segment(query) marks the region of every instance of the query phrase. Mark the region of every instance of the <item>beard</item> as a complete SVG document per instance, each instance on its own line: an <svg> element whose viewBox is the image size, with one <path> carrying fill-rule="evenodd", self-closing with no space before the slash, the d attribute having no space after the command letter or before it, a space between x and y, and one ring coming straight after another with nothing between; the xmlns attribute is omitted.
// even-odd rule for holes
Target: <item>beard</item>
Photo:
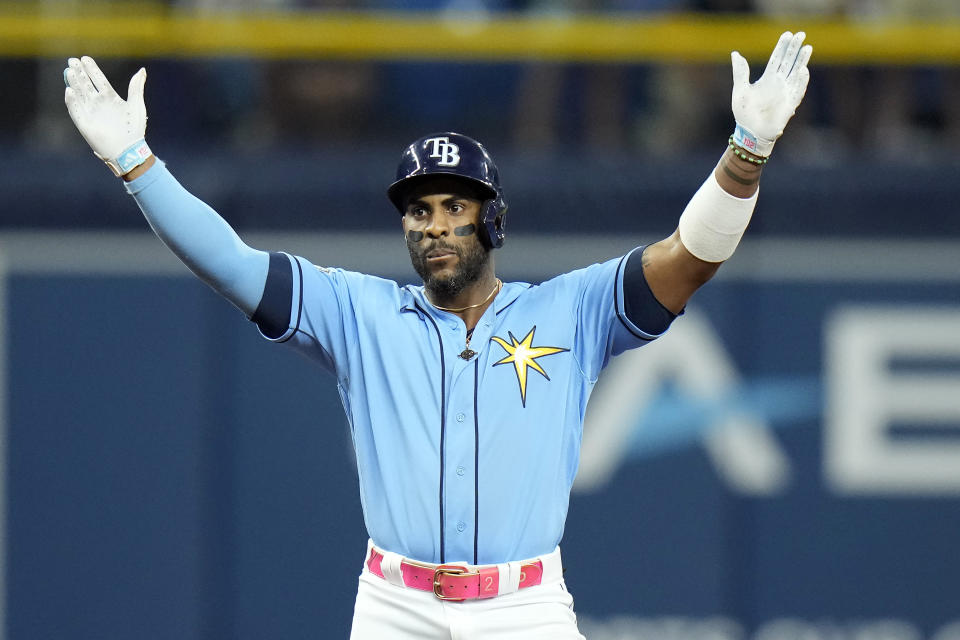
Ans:
<svg viewBox="0 0 960 640"><path fill-rule="evenodd" d="M430 292L432 298L436 300L449 300L460 294L466 287L479 279L487 266L490 258L489 252L474 235L474 242L467 246L452 246L438 240L430 244L413 242L408 238L406 242L414 269L423 280L425 288ZM426 255L431 251L440 248L455 252L458 258L454 273L450 275L440 276L432 272L427 264Z"/></svg>

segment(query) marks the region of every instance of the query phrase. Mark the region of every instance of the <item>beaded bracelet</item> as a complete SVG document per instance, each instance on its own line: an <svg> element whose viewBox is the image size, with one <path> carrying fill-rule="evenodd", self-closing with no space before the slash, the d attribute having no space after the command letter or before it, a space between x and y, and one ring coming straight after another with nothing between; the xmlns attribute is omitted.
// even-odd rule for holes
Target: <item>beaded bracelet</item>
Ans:
<svg viewBox="0 0 960 640"><path fill-rule="evenodd" d="M763 165L767 163L770 157L756 158L751 155L748 155L747 151L734 144L732 134L728 140L729 148L733 151L734 155L743 160L758 165Z"/></svg>

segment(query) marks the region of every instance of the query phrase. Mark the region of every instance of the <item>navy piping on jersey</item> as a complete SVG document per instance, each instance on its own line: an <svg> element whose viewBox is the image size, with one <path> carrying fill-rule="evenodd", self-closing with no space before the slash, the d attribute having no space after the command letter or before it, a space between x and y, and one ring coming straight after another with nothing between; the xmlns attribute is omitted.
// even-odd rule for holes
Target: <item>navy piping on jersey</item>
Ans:
<svg viewBox="0 0 960 640"><path fill-rule="evenodd" d="M415 305L427 319L428 318L433 326L439 342L441 366L441 400L440 423L440 473L439 496L440 530L440 564L445 563L445 541L444 537L445 523L444 494L445 437L445 368L444 349L441 334L435 320L416 302Z"/></svg>
<svg viewBox="0 0 960 640"><path fill-rule="evenodd" d="M501 308L496 311L494 315L499 315L499 314L510 306L519 299L519 296L516 297ZM531 288L529 285L527 288Z"/></svg>
<svg viewBox="0 0 960 640"><path fill-rule="evenodd" d="M278 342L285 342L291 338L299 331L299 326L301 321L303 305L303 272L299 260L293 259L297 266L299 282L298 310L296 322L290 335L286 339Z"/></svg>
<svg viewBox="0 0 960 640"><path fill-rule="evenodd" d="M474 466L475 488L475 506L474 519L475 523L474 540L474 555L473 564L478 565L479 502L479 430L478 407L478 389L479 367L479 357L475 362L474 406L475 438L475 455Z"/></svg>

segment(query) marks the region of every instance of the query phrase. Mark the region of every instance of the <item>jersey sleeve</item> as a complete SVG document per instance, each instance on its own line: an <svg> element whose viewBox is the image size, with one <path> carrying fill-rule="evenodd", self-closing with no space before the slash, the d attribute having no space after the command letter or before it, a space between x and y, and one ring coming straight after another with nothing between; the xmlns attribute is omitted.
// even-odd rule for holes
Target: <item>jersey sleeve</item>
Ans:
<svg viewBox="0 0 960 640"><path fill-rule="evenodd" d="M251 319L266 339L278 343L286 343L318 362L327 370L336 373L337 354L343 354L345 344L342 299L350 297L344 283L338 281L337 274L340 270L316 267L305 259L282 252L270 253L270 264L261 302Z"/></svg>
<svg viewBox="0 0 960 640"><path fill-rule="evenodd" d="M362 317L364 305L396 301L397 289L395 283L337 268L317 267L304 258L280 252L270 253L270 264L266 283L260 304L251 318L265 338L274 342L288 344L339 376L348 358L351 347L357 344L359 336L358 318Z"/></svg>
<svg viewBox="0 0 960 640"><path fill-rule="evenodd" d="M624 256L567 274L576 295L575 311L577 328L574 344L574 352L586 375L594 380L611 357L627 350L645 345L662 335L676 316L663 307L653 295L643 275L640 259L644 247L639 247Z"/></svg>
<svg viewBox="0 0 960 640"><path fill-rule="evenodd" d="M633 251L625 257L622 274L622 291L618 301L618 305L626 320L646 335L659 336L666 331L678 315L669 310L656 298L647 281L643 269L642 258L645 246Z"/></svg>

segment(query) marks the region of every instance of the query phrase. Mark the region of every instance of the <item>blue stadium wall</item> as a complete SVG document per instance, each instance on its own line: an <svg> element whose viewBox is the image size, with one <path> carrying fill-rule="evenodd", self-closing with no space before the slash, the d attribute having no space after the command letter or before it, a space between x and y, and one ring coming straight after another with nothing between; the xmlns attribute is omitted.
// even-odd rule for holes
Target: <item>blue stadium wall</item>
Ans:
<svg viewBox="0 0 960 640"><path fill-rule="evenodd" d="M955 242L756 242L745 250L707 287L663 340L615 360L596 392L584 440L584 456L562 547L582 629L590 639L763 640L960 639L960 342L960 246ZM104 241L80 234L4 236L2 343L6 397L5 625L7 638L345 639L366 541L347 426L332 377L284 347L265 342L241 314L175 265L146 253L142 267L125 269L123 251L160 245L141 231L133 240ZM546 276L523 261L523 232L499 259L509 277L536 281ZM556 238L554 254L590 242L590 238ZM316 236L316 261L337 241ZM379 274L410 280L410 270L399 266ZM394 257L401 266L403 245L397 240Z"/></svg>

